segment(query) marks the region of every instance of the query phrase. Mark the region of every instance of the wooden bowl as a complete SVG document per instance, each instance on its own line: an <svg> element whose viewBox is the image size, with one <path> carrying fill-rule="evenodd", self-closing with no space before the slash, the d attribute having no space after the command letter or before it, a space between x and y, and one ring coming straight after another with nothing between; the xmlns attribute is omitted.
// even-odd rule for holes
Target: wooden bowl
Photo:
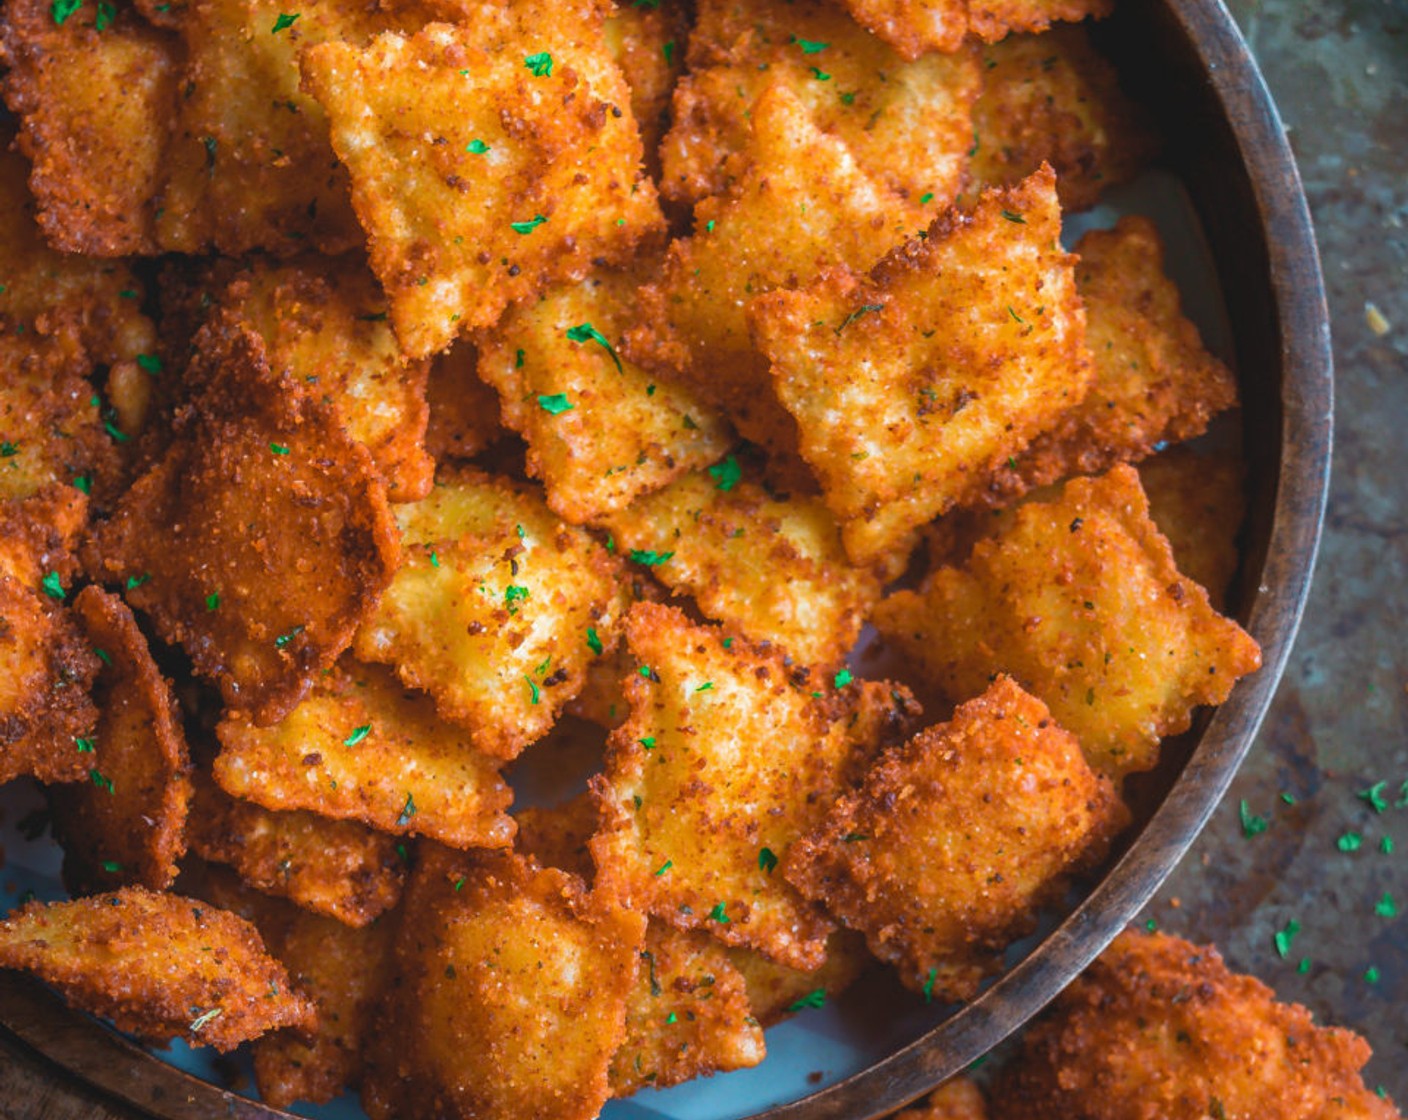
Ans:
<svg viewBox="0 0 1408 1120"><path fill-rule="evenodd" d="M1332 383L1328 321L1316 249L1300 181L1276 111L1236 26L1219 0L1123 0L1124 6L1097 30L1097 40L1119 67L1127 91L1153 112L1167 141L1163 162L1187 187L1209 243L1231 323L1242 391L1249 516L1236 603L1240 619L1262 646L1264 668L1238 685L1229 700L1191 732L1183 766L1166 775L1126 852L1061 924L980 996L913 1042L851 1077L758 1115L757 1120L871 1120L909 1103L981 1056L1038 1012L1104 948L1150 898L1201 830L1251 744L1284 667L1308 591L1327 491L1331 433ZM57 1077L69 1075L144 1112L169 1120L206 1120L213 1115L264 1120L289 1115L246 1100L169 1066L87 1017L69 1010L37 982L13 974L0 974L0 1032L55 1064ZM111 1115L131 1115L119 1105Z"/></svg>

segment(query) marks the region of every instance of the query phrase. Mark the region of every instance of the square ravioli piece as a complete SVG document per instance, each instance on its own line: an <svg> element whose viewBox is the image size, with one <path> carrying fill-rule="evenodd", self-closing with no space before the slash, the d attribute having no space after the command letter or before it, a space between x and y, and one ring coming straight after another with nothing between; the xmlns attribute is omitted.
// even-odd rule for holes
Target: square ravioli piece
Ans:
<svg viewBox="0 0 1408 1120"><path fill-rule="evenodd" d="M334 149L350 173L354 208L369 237L372 266L386 290L397 335L410 358L426 357L446 347L461 331L491 326L509 303L531 297L547 279L580 279L595 262L624 262L643 237L664 231L653 186L640 172L642 145L630 109L630 93L605 44L599 11L586 0L560 5L535 0L495 20L489 12L476 12L462 25L432 24L410 38L387 32L362 49L347 43L319 43L302 55L304 83L329 114Z"/></svg>
<svg viewBox="0 0 1408 1120"><path fill-rule="evenodd" d="M754 641L775 643L803 665L823 668L839 664L854 646L871 608L880 600L885 572L853 565L844 552L836 520L818 497L797 495L773 496L759 482L747 477L737 457L731 455L706 471L694 472L639 500L607 520L622 553L649 566L652 574L679 594L691 594L704 614L739 630Z"/></svg>
<svg viewBox="0 0 1408 1120"><path fill-rule="evenodd" d="M294 707L320 671L332 666L395 572L399 549L384 487L365 448L352 441L328 407L310 398L297 381L270 371L263 341L248 331L218 318L200 331L186 379L195 392L193 403L178 414L174 440L162 457L122 496L113 517L95 530L84 551L85 566L97 581L121 585L128 604L148 615L163 640L184 647L197 673L217 682L228 707L249 711L261 725L279 721Z"/></svg>
<svg viewBox="0 0 1408 1120"><path fill-rule="evenodd" d="M930 574L920 591L897 591L878 606L872 619L882 635L913 659L916 669L955 702L980 693L994 673L1008 673L1045 702L1058 723L1076 736L1092 767L1115 778L1156 765L1160 738L1188 729L1196 705L1222 703L1238 679L1260 667L1259 645L1235 623L1212 610L1205 591L1178 572L1169 544L1149 518L1147 500L1134 470L1121 464L1101 478L1070 480L1054 502L1021 505L998 534L975 544L964 568L943 567Z"/></svg>
<svg viewBox="0 0 1408 1120"><path fill-rule="evenodd" d="M952 507L975 502L990 474L1082 400L1094 375L1085 345L1085 314L1075 287L1073 257L1062 250L1054 173L1045 166L1017 188L985 193L971 213L953 209L935 221L925 236L891 251L866 277L845 269L830 269L808 288L762 295L749 306L755 338L770 359L776 396L799 423L802 455L816 473L828 504L843 522L843 542L855 562L871 562L904 543L915 529Z"/></svg>
<svg viewBox="0 0 1408 1120"><path fill-rule="evenodd" d="M550 730L565 705L581 691L591 661L614 650L625 602L619 563L585 531L558 521L532 488L470 469L442 473L427 499L395 507L403 538L403 561L388 590L357 637L354 650L361 660L392 664L404 683L431 693L442 717L466 726L478 750L509 760Z"/></svg>
<svg viewBox="0 0 1408 1120"><path fill-rule="evenodd" d="M363 1103L372 1120L435 1120L452 1115L483 1120L592 1120L608 1098L608 1067L624 1035L626 999L636 981L646 919L585 890L580 879L554 869L540 869L517 854L465 855L425 844L408 890L389 986L363 1084Z"/></svg>
<svg viewBox="0 0 1408 1120"><path fill-rule="evenodd" d="M1075 21L1091 16L1107 16L1113 9L1113 0L929 0L843 0L854 18L890 45L905 59L916 59L931 51L950 52L958 50L970 34L990 43L1002 40L1012 32L1044 32L1053 21Z"/></svg>
<svg viewBox="0 0 1408 1120"><path fill-rule="evenodd" d="M707 465L722 456L733 439L727 422L686 389L654 377L618 353L622 332L634 319L636 294L647 260L630 272L599 272L580 282L552 285L540 298L511 309L480 342L478 374L499 392L503 422L528 442L527 470L545 485L548 507L575 525L590 522L667 483L692 468Z"/></svg>
<svg viewBox="0 0 1408 1120"><path fill-rule="evenodd" d="M820 822L826 807L843 789L855 755L866 748L852 735L850 697L816 695L796 682L780 651L765 651L710 627L694 626L675 608L642 602L634 607L627 619L627 643L637 666L626 688L632 715L609 739L605 770L591 781L602 823L590 846L598 871L597 888L680 929L704 929L726 944L753 948L791 967L814 970L824 962L826 937L834 926L821 909L798 894L774 869L794 840ZM866 695L859 687L846 690L858 698Z"/></svg>
<svg viewBox="0 0 1408 1120"><path fill-rule="evenodd" d="M439 718L430 696L407 689L385 667L361 665L347 658L316 681L310 694L280 723L264 729L239 716L226 717L215 730L223 748L214 763L214 777L228 793L275 810L304 809L337 819L358 820L385 833L427 835L452 847L505 847L513 841L513 823L505 812L513 794L499 774L503 762L480 753L471 744L468 732Z"/></svg>
<svg viewBox="0 0 1408 1120"><path fill-rule="evenodd" d="M862 787L831 806L822 825L791 848L782 868L789 881L851 928L865 932L872 953L898 968L902 983L932 999L971 999L1007 943L1034 926L1037 906L1057 895L1068 873L1097 861L1129 816L1109 779L1090 770L1074 737L1057 726L1044 705L1001 676L982 696L961 706L951 722L932 727L881 758L866 776Z"/></svg>

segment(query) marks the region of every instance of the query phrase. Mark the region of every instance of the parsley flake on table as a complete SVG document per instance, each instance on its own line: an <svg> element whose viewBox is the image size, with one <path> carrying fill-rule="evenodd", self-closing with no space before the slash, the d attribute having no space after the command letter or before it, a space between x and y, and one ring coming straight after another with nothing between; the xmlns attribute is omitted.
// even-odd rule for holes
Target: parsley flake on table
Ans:
<svg viewBox="0 0 1408 1120"><path fill-rule="evenodd" d="M1269 826L1268 820L1264 817L1252 813L1246 799L1241 799L1239 806L1239 817L1242 831L1245 838L1250 838L1266 831Z"/></svg>
<svg viewBox="0 0 1408 1120"><path fill-rule="evenodd" d="M1346 832L1337 839L1336 845L1339 850L1347 853L1359 850L1364 840L1360 834L1353 832Z"/></svg>
<svg viewBox="0 0 1408 1120"><path fill-rule="evenodd" d="M1384 918L1393 918L1397 916L1398 912L1398 908L1396 903L1389 892L1385 892L1381 898L1375 905L1375 914Z"/></svg>
<svg viewBox="0 0 1408 1120"><path fill-rule="evenodd" d="M301 13L280 13L277 17L272 29L271 33L276 34L292 26L300 17Z"/></svg>
<svg viewBox="0 0 1408 1120"><path fill-rule="evenodd" d="M538 52L524 57L524 66L531 71L535 77L551 77L554 62L550 52Z"/></svg>
<svg viewBox="0 0 1408 1120"><path fill-rule="evenodd" d="M549 395L539 395L537 399L540 407L551 415L558 415L574 409L575 405L569 401L565 394L553 394Z"/></svg>
<svg viewBox="0 0 1408 1120"><path fill-rule="evenodd" d="M1293 941L1302 928L1298 921L1292 919L1287 921L1284 927L1273 935L1273 945L1279 957L1283 959L1287 957Z"/></svg>
<svg viewBox="0 0 1408 1120"><path fill-rule="evenodd" d="M1370 805L1376 813L1382 813L1389 807L1383 792L1387 786L1387 781L1380 781L1365 789L1357 792L1356 796Z"/></svg>
<svg viewBox="0 0 1408 1120"><path fill-rule="evenodd" d="M606 350L619 372L624 372L620 358L611 343L589 321L566 329L566 336L568 340L576 343L595 342Z"/></svg>

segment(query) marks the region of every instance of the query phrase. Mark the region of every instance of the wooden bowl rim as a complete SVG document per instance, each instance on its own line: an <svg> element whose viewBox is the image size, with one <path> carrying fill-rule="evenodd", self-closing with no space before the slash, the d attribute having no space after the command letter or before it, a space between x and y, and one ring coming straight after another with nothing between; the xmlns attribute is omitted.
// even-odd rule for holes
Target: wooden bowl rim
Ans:
<svg viewBox="0 0 1408 1120"><path fill-rule="evenodd" d="M854 1075L798 1100L757 1113L751 1120L871 1120L901 1108L972 1064L1043 1008L1110 943L1148 901L1192 843L1223 796L1257 732L1285 666L1306 603L1328 494L1333 398L1329 321L1316 245L1301 181L1276 108L1238 28L1220 0L1165 0L1225 113L1260 212L1281 351L1281 450L1272 530L1246 627L1261 644L1264 664L1211 717L1185 767L1128 851L1057 928L975 1000L908 1045ZM71 1075L116 1098L164 1120L205 1120L214 1114L244 1120L294 1117L220 1088L156 1059L123 1036L63 1004L51 991L25 975L0 972L0 1031L56 1067L56 1076Z"/></svg>

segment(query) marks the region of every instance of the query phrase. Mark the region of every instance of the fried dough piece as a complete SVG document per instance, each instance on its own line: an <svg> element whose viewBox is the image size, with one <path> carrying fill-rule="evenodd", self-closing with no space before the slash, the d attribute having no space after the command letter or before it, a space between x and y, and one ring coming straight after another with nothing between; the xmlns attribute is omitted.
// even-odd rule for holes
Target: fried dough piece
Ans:
<svg viewBox="0 0 1408 1120"><path fill-rule="evenodd" d="M510 302L526 299L550 279L581 279L592 264L625 262L641 239L664 230L652 182L640 176L641 145L630 111L630 92L605 45L599 12L592 0L532 0L504 13L497 27L484 14L461 25L431 24L410 39L389 32L362 49L347 43L319 43L301 55L305 86L329 113L333 147L351 175L353 205L369 237L371 264L386 290L397 335L407 356L420 359L443 349L461 332L491 326Z"/></svg>
<svg viewBox="0 0 1408 1120"><path fill-rule="evenodd" d="M360 821L385 833L430 836L453 847L502 847L512 843L513 823L504 811L512 801L512 792L499 774L502 763L481 754L470 744L468 733L438 717L430 696L411 692L384 667L361 665L348 658L316 680L312 692L279 724L263 729L238 716L227 717L216 729L223 749L214 762L214 776L226 792L273 810L305 809L331 818Z"/></svg>
<svg viewBox="0 0 1408 1120"><path fill-rule="evenodd" d="M1178 289L1163 272L1163 245L1155 226L1146 217L1125 215L1112 230L1088 232L1077 245L1076 285L1087 311L1086 339L1096 377L1087 396L1050 430L1038 435L1016 461L997 470L983 497L988 504L1002 506L1029 489L1072 475L1101 473L1117 462L1138 461L1163 443L1185 441L1202 434L1213 416L1237 403L1237 384L1230 370L1203 347L1196 325L1181 314Z"/></svg>
<svg viewBox="0 0 1408 1120"><path fill-rule="evenodd" d="M638 981L627 999L626 1036L611 1063L610 1082L613 1097L626 1097L644 1088L662 1088L714 1073L753 1067L763 1060L766 1052L762 1029L753 1015L743 977L729 961L729 951L702 932L683 932L658 921L651 921L647 927Z"/></svg>
<svg viewBox="0 0 1408 1120"><path fill-rule="evenodd" d="M437 462L471 459L487 449L503 435L497 392L477 376L478 357L472 343L461 340L431 360L426 390L429 413L424 442L426 452Z"/></svg>
<svg viewBox="0 0 1408 1120"><path fill-rule="evenodd" d="M319 672L333 665L394 574L398 549L392 515L368 452L348 437L330 408L308 397L295 381L270 372L260 337L217 318L201 330L187 378L199 387L195 401L177 421L175 442L122 498L112 519L96 529L85 551L86 568L98 581L124 583L127 602L148 614L163 640L184 646L198 674L216 680L229 707L249 711L262 726L276 722L292 710Z"/></svg>
<svg viewBox="0 0 1408 1120"><path fill-rule="evenodd" d="M1239 565L1238 535L1245 515L1244 472L1240 457L1232 451L1195 451L1185 447L1174 447L1139 462L1138 472L1149 501L1151 517L1169 542L1179 570L1207 590L1211 607L1222 612L1230 585Z"/></svg>
<svg viewBox="0 0 1408 1120"><path fill-rule="evenodd" d="M971 1000L984 976L996 970L1005 945L1034 926L1037 908L1058 896L1069 874L1097 863L1129 817L1110 779L1090 770L1074 737L1056 725L1044 704L1001 675L984 694L960 706L950 722L933 726L878 761L860 788L831 806L822 824L792 846L781 867L789 882L849 927L864 932L872 954L895 966L905 986L940 1000Z"/></svg>
<svg viewBox="0 0 1408 1120"><path fill-rule="evenodd" d="M729 959L744 977L753 1014L763 1028L769 1028L803 1010L822 1006L854 983L874 961L861 934L843 928L832 931L826 942L826 959L820 967L809 972L779 964L756 952L734 948L728 950Z"/></svg>
<svg viewBox="0 0 1408 1120"><path fill-rule="evenodd" d="M435 464L422 446L429 412L426 399L428 364L404 360L386 318L385 301L373 277L358 258L304 258L282 265L257 260L233 282L219 302L236 321L253 329L264 341L270 369L303 385L309 396L330 406L352 438L366 447L382 477L391 501L417 500L430 492Z"/></svg>
<svg viewBox="0 0 1408 1120"><path fill-rule="evenodd" d="M759 484L743 476L738 460L733 455L707 471L689 474L606 519L622 552L651 564L651 572L675 591L691 594L705 615L737 629L754 641L775 643L802 664L822 669L840 664L855 643L869 611L880 600L884 572L852 565L844 552L836 520L817 497L773 497Z"/></svg>
<svg viewBox="0 0 1408 1120"><path fill-rule="evenodd" d="M605 22L605 39L608 50L629 83L632 114L641 134L646 172L654 181L659 179L659 146L668 126L672 93L684 70L685 48L690 29L690 13L684 4L637 3L632 0L616 0Z"/></svg>
<svg viewBox="0 0 1408 1120"><path fill-rule="evenodd" d="M171 894L129 886L114 893L54 904L30 903L0 923L0 967L31 971L83 1011L112 1020L117 1028L156 1043L179 1036L192 1046L212 1046L223 1053L272 1029L288 1026L310 1031L317 1021L313 1003L290 987L285 969L268 955L254 927L233 914Z"/></svg>
<svg viewBox="0 0 1408 1120"><path fill-rule="evenodd" d="M581 881L558 870L541 870L514 853L466 855L425 844L410 885L395 954L395 973L372 1045L363 1090L364 1107L373 1120L421 1120L452 1115L508 1120L531 1115L546 1120L590 1120L608 1097L608 1064L623 1036L626 999L636 979L645 919L584 890Z"/></svg>
<svg viewBox="0 0 1408 1120"><path fill-rule="evenodd" d="M59 23L50 0L10 0L0 30L0 54L9 68L2 84L5 102L22 121L18 149L33 162L29 183L38 201L37 220L49 245L66 252L108 257L156 253L155 199L164 176L170 119L176 114L180 48L172 34L150 27L129 5L78 5Z"/></svg>
<svg viewBox="0 0 1408 1120"><path fill-rule="evenodd" d="M641 602L632 608L626 624L628 646L639 668L625 686L632 715L609 739L605 770L590 782L602 823L590 846L598 871L597 888L680 929L704 929L727 945L750 947L794 968L813 969L822 964L831 921L772 871L793 840L819 823L828 803L842 790L854 754L869 748L853 738L850 717L860 689L818 698L796 685L782 653L723 636L717 628L692 625L676 608Z"/></svg>
<svg viewBox="0 0 1408 1120"><path fill-rule="evenodd" d="M1079 211L1095 205L1104 189L1132 180L1153 157L1158 141L1148 117L1121 92L1114 67L1091 45L1086 26L1058 26L1043 34L1014 34L983 48L983 90L973 107L973 135L967 191L975 197L984 188L1013 185L1038 169L1043 162L1050 163L1057 172L1057 190L1064 212Z"/></svg>
<svg viewBox="0 0 1408 1120"><path fill-rule="evenodd" d="M87 692L102 665L62 604L78 567L70 553L87 519L87 499L74 489L52 486L21 502L0 502L0 786L26 773L49 783L83 780L89 776L90 763L79 741L90 735L99 715Z"/></svg>
<svg viewBox="0 0 1408 1120"><path fill-rule="evenodd" d="M860 24L865 26L907 60L917 59L931 51L952 52L960 49L969 34L990 44L1005 40L1011 32L1045 32L1053 21L1077 21L1090 16L1105 17L1113 10L1113 0L976 0L865 0L844 0L845 7Z"/></svg>
<svg viewBox="0 0 1408 1120"><path fill-rule="evenodd" d="M645 286L640 293L639 326L627 332L627 351L644 364L671 373L706 399L720 404L745 436L768 445L796 449L795 429L772 395L766 361L751 341L744 307L750 295L811 281L825 266L843 263L862 269L920 224L920 213L862 170L842 140L821 130L807 115L803 99L779 80L757 97L745 146L747 169L730 193L709 199L696 207L694 236L672 242L658 281Z"/></svg>
<svg viewBox="0 0 1408 1120"><path fill-rule="evenodd" d="M1283 1120L1393 1120L1400 1115L1392 1103L1366 1088L1360 1071L1371 1055L1368 1042L1346 1029L1315 1026L1306 1007L1276 1002L1272 990L1253 977L1231 973L1213 947L1198 947L1172 935L1125 932L1056 1000L1052 1012L1026 1031L1019 1058L1004 1065L995 1082L991 1109L995 1120L1146 1120L1193 1120L1209 1116L1277 1118Z"/></svg>
<svg viewBox="0 0 1408 1120"><path fill-rule="evenodd" d="M987 1103L982 1091L977 1084L966 1076L959 1075L944 1083L922 1103L895 1115L894 1120L988 1120Z"/></svg>
<svg viewBox="0 0 1408 1120"><path fill-rule="evenodd" d="M770 359L776 396L799 423L802 454L819 478L827 503L842 522L845 547L855 563L867 563L902 546L914 530L951 507L974 502L990 473L1081 401L1094 375L1085 345L1085 316L1074 282L1074 258L1059 249L1060 218L1053 171L1046 166L1015 189L986 192L971 213L953 210L935 220L925 239L910 241L887 255L866 277L844 268L831 269L802 291L780 291L756 298L748 308L757 342Z"/></svg>
<svg viewBox="0 0 1408 1120"><path fill-rule="evenodd" d="M528 441L527 473L543 481L550 509L569 522L580 524L598 520L693 469L718 460L733 441L727 422L685 388L657 379L617 353L622 331L637 318L636 294L646 263L631 272L599 272L582 281L553 285L541 298L510 310L480 343L479 376L498 391L504 424Z"/></svg>
<svg viewBox="0 0 1408 1120"><path fill-rule="evenodd" d="M442 474L428 498L396 508L405 546L402 565L378 607L358 634L354 650L361 660L393 664L405 684L431 692L441 716L467 726L479 751L509 760L550 730L565 704L581 690L589 661L614 649L624 602L616 561L584 531L559 522L530 488L467 468Z"/></svg>
<svg viewBox="0 0 1408 1120"><path fill-rule="evenodd" d="M1168 543L1149 518L1147 502L1134 469L1120 464L1101 478L1068 481L1057 502L1024 504L1015 511L1010 527L974 546L965 568L942 568L930 574L920 592L899 591L879 604L871 618L878 630L913 659L917 669L955 701L983 690L993 673L1009 673L1049 706L1056 722L1075 735L1092 767L1114 778L1155 766L1160 738L1188 729L1195 706L1223 702L1237 679L1260 667L1258 644L1234 622L1213 612L1203 589L1178 573Z"/></svg>
<svg viewBox="0 0 1408 1120"><path fill-rule="evenodd" d="M261 249L285 256L304 252L311 246L327 254L345 253L363 242L351 207L348 177L328 142L328 119L318 102L300 89L299 54L318 42L362 41L391 25L392 20L356 0L302 0L291 21L278 0L192 0L162 13L146 0L148 13L180 31L185 48L179 116L175 120L157 226L162 249L195 254L211 247L230 257Z"/></svg>
<svg viewBox="0 0 1408 1120"><path fill-rule="evenodd" d="M9 129L0 128L0 367L6 375L0 379L0 500L28 497L52 482L72 484L105 500L125 486L120 446L136 433L122 429L89 380L100 365L110 367L110 378L152 378L136 364L160 370L154 326L141 312L142 286L125 266L56 253L42 241L34 217L34 203L25 185L26 163L22 156L3 150L9 139Z"/></svg>
<svg viewBox="0 0 1408 1120"><path fill-rule="evenodd" d="M71 895L80 895L132 884L162 891L171 885L186 846L185 823L192 792L189 755L172 684L160 672L129 608L116 596L89 585L74 600L73 613L103 664L94 686L100 717L84 752L92 781L49 788L55 835L64 849L63 880Z"/></svg>
<svg viewBox="0 0 1408 1120"><path fill-rule="evenodd" d="M225 794L208 776L198 773L187 830L190 849L203 859L233 867L250 887L291 900L300 906L354 927L365 926L396 905L401 896L405 877L404 844L355 822L333 820L305 811L275 812Z"/></svg>
<svg viewBox="0 0 1408 1120"><path fill-rule="evenodd" d="M866 177L914 205L947 206L961 187L972 130L971 108L982 83L975 48L908 62L849 18L838 5L815 0L701 0L688 49L689 72L675 89L672 127L662 145L662 194L672 200L691 203L724 192L738 172L729 158L746 147L750 115L756 116L758 96L774 81L792 90L809 129L835 137Z"/></svg>

